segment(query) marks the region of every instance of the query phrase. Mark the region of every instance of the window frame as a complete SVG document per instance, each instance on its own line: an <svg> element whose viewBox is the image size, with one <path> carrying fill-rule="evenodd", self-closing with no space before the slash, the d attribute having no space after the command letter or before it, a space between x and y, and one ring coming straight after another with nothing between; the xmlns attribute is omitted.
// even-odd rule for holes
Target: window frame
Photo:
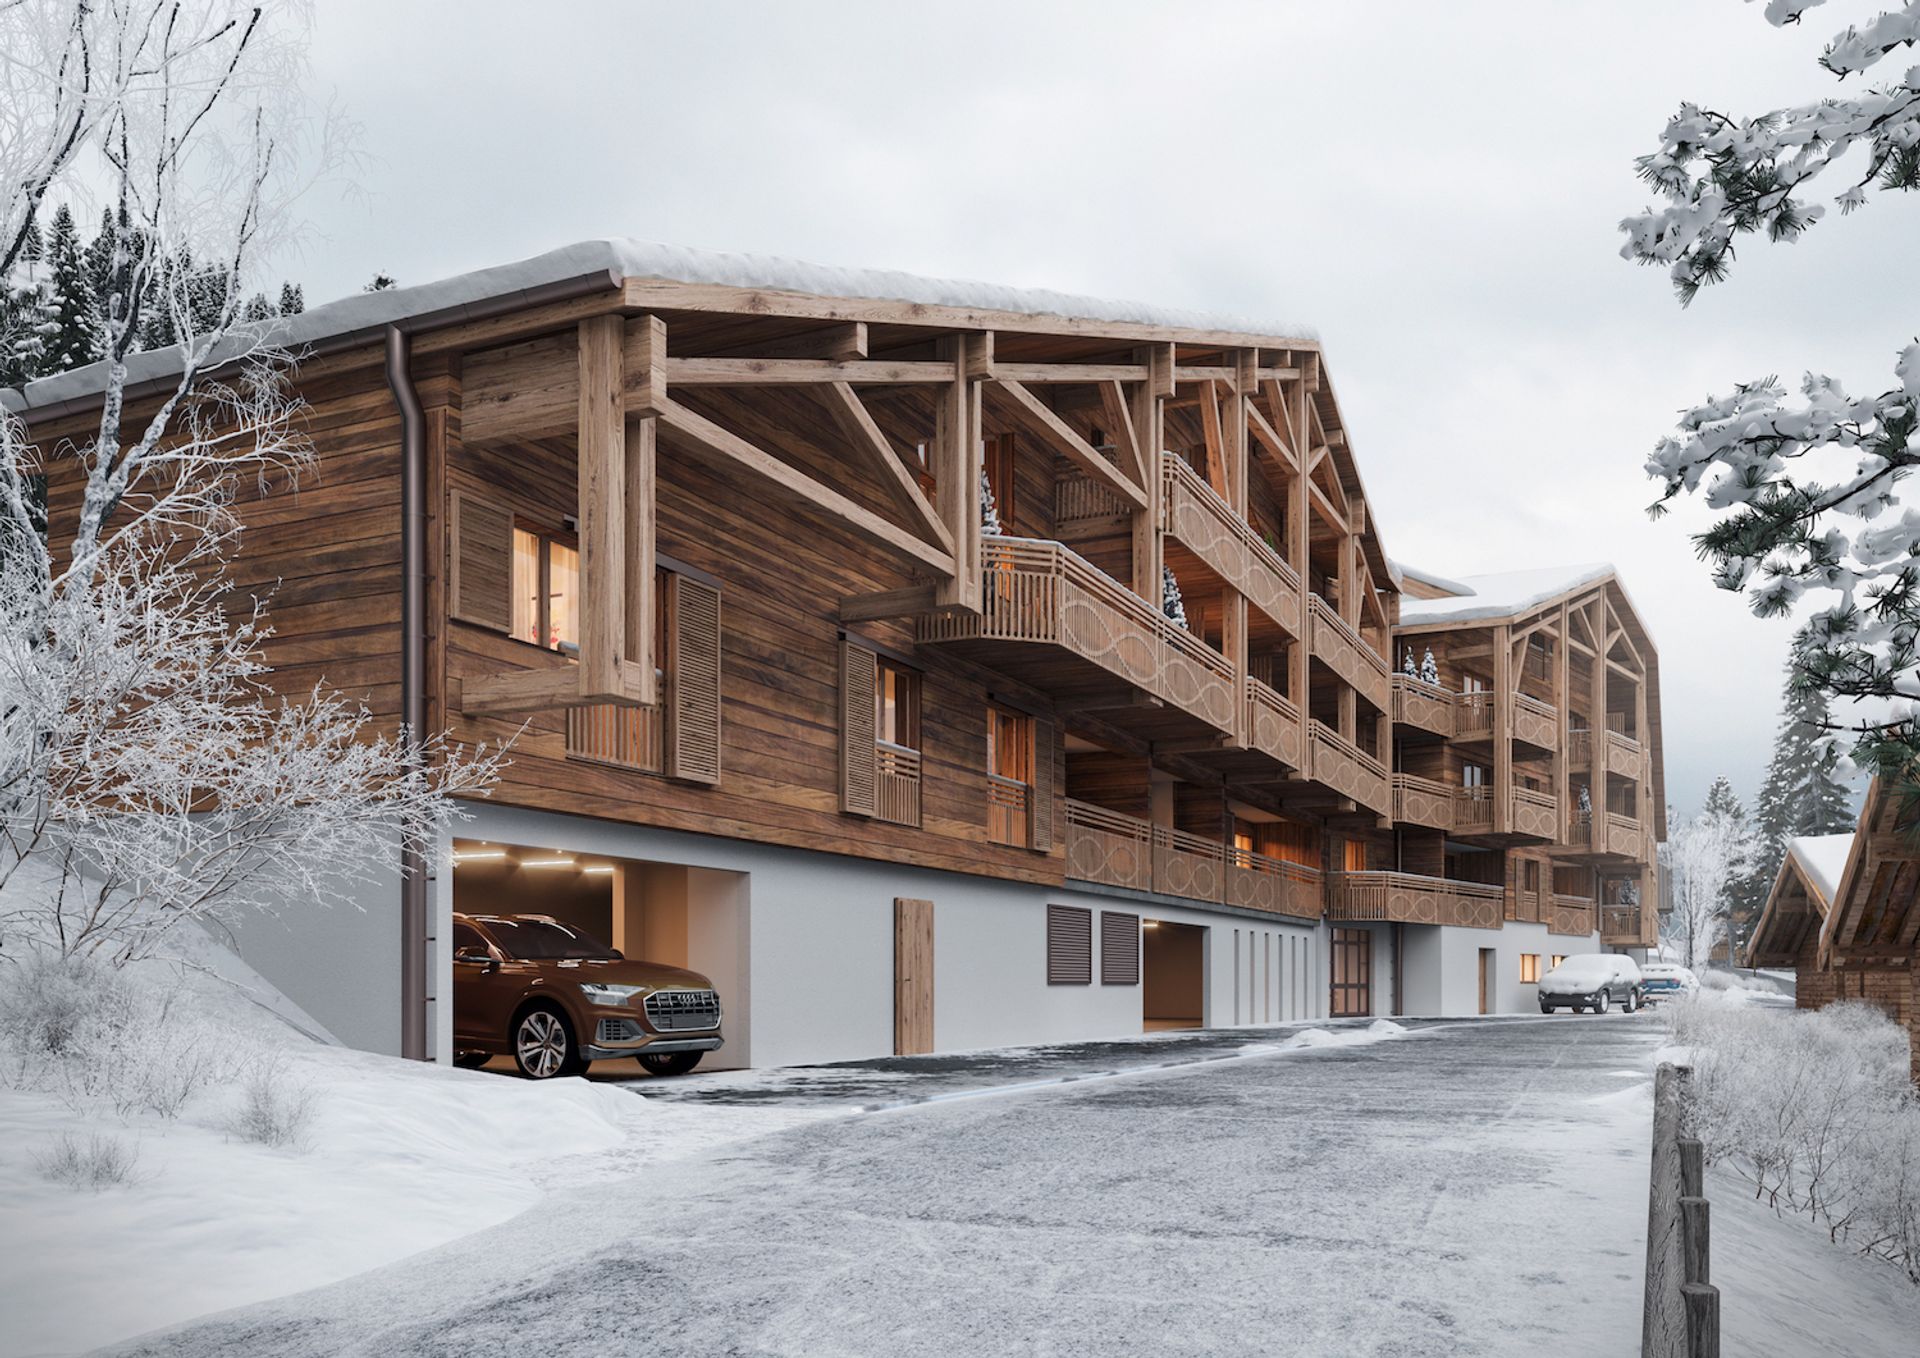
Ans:
<svg viewBox="0 0 1920 1358"><path fill-rule="evenodd" d="M1373 935L1372 930L1335 927L1329 935L1329 993L1328 1018L1365 1017L1372 1014L1372 967ZM1356 995L1363 1007L1350 1007ZM1357 963L1357 980L1348 970Z"/></svg>
<svg viewBox="0 0 1920 1358"><path fill-rule="evenodd" d="M875 741L878 748L892 748L916 754L923 753L922 702L923 677L921 672L875 649ZM889 680L895 685L894 710L905 712L903 739L896 739L887 732L888 696Z"/></svg>
<svg viewBox="0 0 1920 1358"><path fill-rule="evenodd" d="M1520 953L1519 958L1519 980L1521 984L1538 984L1542 973L1540 965L1542 955L1533 953Z"/></svg>
<svg viewBox="0 0 1920 1358"><path fill-rule="evenodd" d="M579 652L579 614L581 587L578 536L515 511L511 519L509 543L509 590L511 605L510 640L576 660ZM520 635L517 624L521 599L519 536L523 534L535 540L534 628L537 638L552 635L553 577L553 548L558 545L574 554L574 637L571 643L559 638L554 645Z"/></svg>
<svg viewBox="0 0 1920 1358"><path fill-rule="evenodd" d="M986 758L988 833L990 842L1013 848L1030 848L1033 839L1032 823L1035 783L1036 736L1034 716L990 701L987 705L987 741ZM1000 771L1000 755L1005 747L1000 735L1003 729L1018 732L1025 778L1018 778ZM1023 791L1016 808L1010 801L1004 814L996 815L1002 808L994 801L994 788L1001 785Z"/></svg>

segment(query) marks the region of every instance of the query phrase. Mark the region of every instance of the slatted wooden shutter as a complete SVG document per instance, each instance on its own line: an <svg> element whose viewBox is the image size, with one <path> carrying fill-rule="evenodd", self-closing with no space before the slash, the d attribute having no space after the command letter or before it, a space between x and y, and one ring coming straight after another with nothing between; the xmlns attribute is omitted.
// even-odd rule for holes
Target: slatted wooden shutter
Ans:
<svg viewBox="0 0 1920 1358"><path fill-rule="evenodd" d="M450 612L454 618L509 634L512 627L511 568L513 515L509 507L468 492L456 491L451 494L449 588Z"/></svg>
<svg viewBox="0 0 1920 1358"><path fill-rule="evenodd" d="M875 653L843 639L840 646L841 752L841 808L848 813L870 816L877 810L876 730L876 699L877 665Z"/></svg>
<svg viewBox="0 0 1920 1358"><path fill-rule="evenodd" d="M1091 910L1051 904L1047 908L1047 983L1051 985L1090 985L1092 978L1092 933Z"/></svg>
<svg viewBox="0 0 1920 1358"><path fill-rule="evenodd" d="M668 619L666 773L672 778L713 785L719 783L721 770L720 625L720 590L706 583L676 573L667 575Z"/></svg>
<svg viewBox="0 0 1920 1358"><path fill-rule="evenodd" d="M1137 985L1140 980L1141 929L1139 916L1135 914L1101 911L1101 980L1104 985Z"/></svg>
<svg viewBox="0 0 1920 1358"><path fill-rule="evenodd" d="M1033 742L1033 767L1030 806L1030 847L1039 852L1050 852L1053 846L1054 799L1054 733L1051 721L1035 716L1032 720Z"/></svg>

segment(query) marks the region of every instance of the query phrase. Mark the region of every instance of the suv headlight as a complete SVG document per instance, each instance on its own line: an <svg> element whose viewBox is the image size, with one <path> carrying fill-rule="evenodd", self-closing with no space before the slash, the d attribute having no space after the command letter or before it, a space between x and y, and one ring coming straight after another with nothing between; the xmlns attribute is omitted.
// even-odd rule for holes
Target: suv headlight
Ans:
<svg viewBox="0 0 1920 1358"><path fill-rule="evenodd" d="M616 1005L621 1004L645 988L638 985L603 983L579 982L579 989L588 1000L599 1004Z"/></svg>

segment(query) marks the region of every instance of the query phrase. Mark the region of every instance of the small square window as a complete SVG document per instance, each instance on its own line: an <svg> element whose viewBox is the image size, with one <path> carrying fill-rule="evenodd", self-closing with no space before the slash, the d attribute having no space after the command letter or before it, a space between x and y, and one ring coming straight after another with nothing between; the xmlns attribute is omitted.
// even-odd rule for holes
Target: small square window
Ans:
<svg viewBox="0 0 1920 1358"><path fill-rule="evenodd" d="M1519 979L1522 984L1537 984L1540 978L1540 955L1528 953L1519 955Z"/></svg>

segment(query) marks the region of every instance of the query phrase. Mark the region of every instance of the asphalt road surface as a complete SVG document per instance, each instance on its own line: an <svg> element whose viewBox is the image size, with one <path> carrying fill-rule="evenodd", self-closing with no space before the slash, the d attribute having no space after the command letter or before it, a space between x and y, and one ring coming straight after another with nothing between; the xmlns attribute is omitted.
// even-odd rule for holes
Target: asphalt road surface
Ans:
<svg viewBox="0 0 1920 1358"><path fill-rule="evenodd" d="M1644 1080L1663 1025L1649 1016L1436 1023L1379 1043L1274 1052L1285 1032L1108 1048L1054 1049L1045 1071L1090 1077L1049 1085L936 1063L924 1071L940 1098L913 1104L913 1079L789 1081L789 1096L858 1099L862 1108L615 1184L563 1195L495 1229L329 1287L209 1319L122 1350L157 1355L779 1354L784 1355L1197 1354L1326 1355L1629 1354L1637 1351L1648 1135ZM1161 1068L1166 1052L1220 1058ZM1003 1088L968 1098L968 1084Z"/></svg>

